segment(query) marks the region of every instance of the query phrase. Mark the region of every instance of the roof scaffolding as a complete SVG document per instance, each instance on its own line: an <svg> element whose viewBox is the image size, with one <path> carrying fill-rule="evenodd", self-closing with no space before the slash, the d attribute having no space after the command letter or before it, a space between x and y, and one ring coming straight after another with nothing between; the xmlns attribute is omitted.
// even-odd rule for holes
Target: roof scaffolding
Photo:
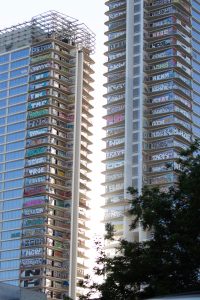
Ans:
<svg viewBox="0 0 200 300"><path fill-rule="evenodd" d="M0 52L5 52L31 44L42 40L48 38L54 38L64 42L69 43L73 45L79 45L83 47L88 48L93 54L95 49L95 35L85 24L77 22L78 20L63 14L59 13L55 11L48 11L48 12L35 16L31 20L0 30Z"/></svg>

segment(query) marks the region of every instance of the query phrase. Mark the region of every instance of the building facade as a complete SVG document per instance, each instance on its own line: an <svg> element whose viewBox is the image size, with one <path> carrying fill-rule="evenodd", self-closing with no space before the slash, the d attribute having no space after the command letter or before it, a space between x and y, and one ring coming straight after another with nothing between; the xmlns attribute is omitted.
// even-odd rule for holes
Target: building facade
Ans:
<svg viewBox="0 0 200 300"><path fill-rule="evenodd" d="M106 152L105 167L105 222L110 222L114 225L116 240L119 236L138 241L150 238L139 228L130 233L129 228L130 221L123 212L127 211L129 196L126 191L129 186L133 186L140 192L144 185L158 186L165 189L176 183L177 177L174 171L177 167L176 160L181 150L186 148L196 138L200 137L200 87L199 83L200 69L200 23L199 19L200 11L200 0L110 0L106 2L107 29L106 34L107 38L106 67L107 65L106 81L107 92L105 96L107 100L105 107L107 111L105 118L106 122L105 131ZM117 243L117 241L107 243L107 250L112 256L113 248Z"/></svg>
<svg viewBox="0 0 200 300"><path fill-rule="evenodd" d="M32 20L0 31L0 167L0 238L1 242L0 253L0 281L9 284L44 292L48 299L63 299L64 295L70 295L74 300L80 291L77 285L78 279L82 278L87 267L87 227L89 204L88 192L89 174L91 135L92 84L93 62L91 55L94 50L94 35L84 24L80 24L77 20L53 11L32 18Z"/></svg>

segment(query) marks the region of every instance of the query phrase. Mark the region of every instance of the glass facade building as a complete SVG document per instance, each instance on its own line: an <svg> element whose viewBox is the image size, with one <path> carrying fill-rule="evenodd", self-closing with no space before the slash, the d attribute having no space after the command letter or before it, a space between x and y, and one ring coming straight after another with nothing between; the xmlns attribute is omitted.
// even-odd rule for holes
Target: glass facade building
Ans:
<svg viewBox="0 0 200 300"><path fill-rule="evenodd" d="M105 133L106 148L104 150L106 154L105 165L105 222L110 222L114 225L116 240L106 245L108 254L113 255L113 249L117 242L118 237L125 237L129 239L140 240L148 239L149 235L138 228L130 233L129 229L130 219L123 213L127 210L129 197L127 190L128 186L133 186L140 192L144 185L158 186L165 190L177 182L175 170L177 166L175 161L182 149L186 149L193 140L200 137L200 77L200 23L199 19L200 13L200 1L196 0L110 0L106 2L107 29L106 34L107 38L106 67L107 65L106 81L107 92L105 96L107 100L105 107L107 111Z"/></svg>
<svg viewBox="0 0 200 300"><path fill-rule="evenodd" d="M92 85L93 62L91 55L94 50L94 34L83 24L79 24L77 20L53 11L35 17L30 21L0 31L0 282L41 291L45 293L48 299L63 299L63 295L70 295L74 300L79 291L77 280L83 277L87 264L87 227L89 203L88 192L90 154L91 134Z"/></svg>

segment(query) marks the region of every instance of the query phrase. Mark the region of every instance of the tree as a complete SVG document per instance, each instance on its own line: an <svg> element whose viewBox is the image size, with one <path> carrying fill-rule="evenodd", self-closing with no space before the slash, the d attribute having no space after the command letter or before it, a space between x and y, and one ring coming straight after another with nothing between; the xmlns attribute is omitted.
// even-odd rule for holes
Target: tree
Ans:
<svg viewBox="0 0 200 300"><path fill-rule="evenodd" d="M94 283L82 282L82 285L90 288L89 294L81 299L90 299L91 294L95 290L99 291L101 295L98 299L105 300L131 300L173 293L184 292L200 289L200 223L200 166L199 143L196 141L189 149L181 153L181 158L177 161L179 166L177 171L178 175L178 180L177 185L164 192L155 187L144 187L141 195L138 195L135 189L129 188L132 198L130 214L134 216L130 229L134 229L140 223L144 230L150 230L153 234L150 240L143 242L129 242L125 240L121 240L117 255L112 258L106 257L105 253L101 253L97 262L96 274L105 276L104 282L100 284ZM112 225L106 225L109 230L107 236L112 239Z"/></svg>

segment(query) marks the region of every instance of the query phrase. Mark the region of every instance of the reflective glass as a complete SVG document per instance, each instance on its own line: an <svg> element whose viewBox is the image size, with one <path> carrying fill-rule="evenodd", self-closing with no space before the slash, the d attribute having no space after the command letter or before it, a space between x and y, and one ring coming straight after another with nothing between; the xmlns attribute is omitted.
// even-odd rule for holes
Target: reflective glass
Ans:
<svg viewBox="0 0 200 300"><path fill-rule="evenodd" d="M17 219L21 217L21 210L12 210L14 211L3 212L3 220L13 219Z"/></svg>
<svg viewBox="0 0 200 300"><path fill-rule="evenodd" d="M6 170L19 169L24 167L24 160L16 160L18 161L9 162L5 164L5 168Z"/></svg>
<svg viewBox="0 0 200 300"><path fill-rule="evenodd" d="M7 96L7 91L0 91L0 99L6 98Z"/></svg>
<svg viewBox="0 0 200 300"><path fill-rule="evenodd" d="M21 59L23 60L16 61L11 63L11 69L19 68L23 66L25 66L29 64L29 59Z"/></svg>
<svg viewBox="0 0 200 300"><path fill-rule="evenodd" d="M27 85L23 85L25 86L21 86L14 88L10 89L9 92L9 96L13 96L19 94L27 92Z"/></svg>
<svg viewBox="0 0 200 300"><path fill-rule="evenodd" d="M9 64L3 64L5 65L0 65L0 72L3 72L8 71Z"/></svg>
<svg viewBox="0 0 200 300"><path fill-rule="evenodd" d="M5 54L1 56L0 57L0 64L4 63L9 61L9 54Z"/></svg>
<svg viewBox="0 0 200 300"><path fill-rule="evenodd" d="M23 205L23 199L13 199L15 200L4 201L3 205L3 209L5 210L14 209L21 209Z"/></svg>
<svg viewBox="0 0 200 300"><path fill-rule="evenodd" d="M0 127L0 134L4 134L5 132L5 127Z"/></svg>
<svg viewBox="0 0 200 300"><path fill-rule="evenodd" d="M19 105L13 106L8 108L8 114L13 114L19 112L25 111L26 109L26 104L21 104Z"/></svg>
<svg viewBox="0 0 200 300"><path fill-rule="evenodd" d="M25 49L24 49L17 51L11 53L11 60L15 60L29 56L29 48Z"/></svg>
<svg viewBox="0 0 200 300"><path fill-rule="evenodd" d="M19 122L21 123L17 123L10 125L7 126L7 132L10 133L16 131L17 131L25 129L26 125L26 123L24 122Z"/></svg>
<svg viewBox="0 0 200 300"><path fill-rule="evenodd" d="M25 68L21 68L10 72L10 78L12 78L25 75L26 74L28 74L28 67L23 67Z"/></svg>
<svg viewBox="0 0 200 300"><path fill-rule="evenodd" d="M7 100L5 99L1 100L0 101L0 108L3 107L5 107L7 104Z"/></svg>
<svg viewBox="0 0 200 300"><path fill-rule="evenodd" d="M8 116L7 121L7 123L13 123L25 120L26 118L26 113L22 113L20 114L19 114Z"/></svg>
<svg viewBox="0 0 200 300"><path fill-rule="evenodd" d="M19 270L10 270L6 271L0 272L0 279L2 280L12 278L18 278L19 274Z"/></svg>
<svg viewBox="0 0 200 300"><path fill-rule="evenodd" d="M1 259L7 259L16 258L20 258L20 250L14 250L10 251L5 251L1 252Z"/></svg>
<svg viewBox="0 0 200 300"><path fill-rule="evenodd" d="M4 261L0 262L0 268L3 269L19 268L20 264L20 261L18 260L10 260L8 261ZM9 283L12 284L13 286L13 283Z"/></svg>
<svg viewBox="0 0 200 300"><path fill-rule="evenodd" d="M25 142L23 141L18 141L20 142L11 143L6 145L6 150L7 152L20 149L24 149L25 145ZM1 151L1 146L0 148L0 153Z"/></svg>
<svg viewBox="0 0 200 300"><path fill-rule="evenodd" d="M10 98L8 102L10 104L8 105L13 105L19 103L26 102L27 100L27 95L25 94L23 95L22 95Z"/></svg>
<svg viewBox="0 0 200 300"><path fill-rule="evenodd" d="M0 75L0 81L7 80L8 78L8 73L7 72Z"/></svg>
<svg viewBox="0 0 200 300"><path fill-rule="evenodd" d="M28 82L28 78L26 75L25 77L21 77L14 79L10 80L10 87L14 87L15 86L24 84Z"/></svg>
<svg viewBox="0 0 200 300"><path fill-rule="evenodd" d="M23 130L22 132L18 132L11 134L7 135L7 142L9 142L17 140L25 139L25 133Z"/></svg>
<svg viewBox="0 0 200 300"><path fill-rule="evenodd" d="M6 155L6 161L10 160L21 159L19 158L24 158L25 152L24 150L20 150L22 151L11 152L7 154Z"/></svg>
<svg viewBox="0 0 200 300"><path fill-rule="evenodd" d="M12 220L14 221L4 222L3 223L3 230L15 228L20 228L21 226L21 220Z"/></svg>
<svg viewBox="0 0 200 300"><path fill-rule="evenodd" d="M0 90L3 90L7 88L7 81L3 81L5 82L1 82L0 85Z"/></svg>
<svg viewBox="0 0 200 300"><path fill-rule="evenodd" d="M13 171L5 173L5 180L9 180L17 178L23 177L24 173L24 171L22 170L15 170L17 171Z"/></svg>

